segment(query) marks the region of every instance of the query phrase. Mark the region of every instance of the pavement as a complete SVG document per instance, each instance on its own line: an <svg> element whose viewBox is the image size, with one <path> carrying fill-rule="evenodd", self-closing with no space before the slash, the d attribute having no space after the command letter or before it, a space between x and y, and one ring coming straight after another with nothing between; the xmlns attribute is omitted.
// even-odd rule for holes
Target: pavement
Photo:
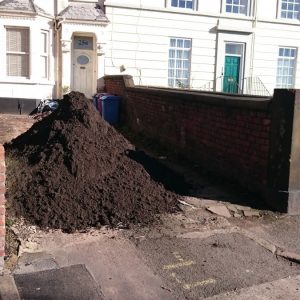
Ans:
<svg viewBox="0 0 300 300"><path fill-rule="evenodd" d="M286 258L277 253L278 249L294 255L300 255L298 248L300 236L294 234L300 218L259 210L260 216L248 216L234 217L234 210L229 210L230 216L223 217L224 207L234 205L214 200L200 199L186 197L180 213L164 215L152 226L144 227L137 226L127 230L113 230L106 228L80 233L68 234L57 231L44 232L33 226L15 225L14 231L18 234L21 244L18 262L12 270L6 270L0 281L0 291L1 299L134 299L282 299L300 299L300 264L293 258ZM221 207L212 213L208 208L213 206ZM238 206L239 212L244 206ZM248 211L253 209L244 207Z"/></svg>
<svg viewBox="0 0 300 300"><path fill-rule="evenodd" d="M31 127L34 122L33 118L32 118L27 115L20 115L4 114L0 114L0 144L3 144L18 136L24 132Z"/></svg>

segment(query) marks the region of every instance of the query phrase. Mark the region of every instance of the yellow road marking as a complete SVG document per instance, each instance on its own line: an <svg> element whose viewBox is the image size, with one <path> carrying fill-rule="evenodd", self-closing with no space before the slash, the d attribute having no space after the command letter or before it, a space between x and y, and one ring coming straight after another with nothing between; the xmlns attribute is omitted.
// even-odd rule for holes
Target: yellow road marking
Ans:
<svg viewBox="0 0 300 300"><path fill-rule="evenodd" d="M171 273L170 276L174 278L177 283L182 283L177 277L175 273Z"/></svg>
<svg viewBox="0 0 300 300"><path fill-rule="evenodd" d="M175 251L177 252L173 252L173 254L177 260L178 259L180 261L184 261L184 260L180 254L178 253L180 252Z"/></svg>
<svg viewBox="0 0 300 300"><path fill-rule="evenodd" d="M189 266L196 264L196 262L194 261L188 260L190 261L184 261L179 263L167 265L164 265L163 268L165 270L177 269L178 268Z"/></svg>
<svg viewBox="0 0 300 300"><path fill-rule="evenodd" d="M188 284L184 284L183 287L184 289L189 290L193 288L195 288L201 286L212 284L215 284L216 282L216 280L211 278L203 281L200 281Z"/></svg>

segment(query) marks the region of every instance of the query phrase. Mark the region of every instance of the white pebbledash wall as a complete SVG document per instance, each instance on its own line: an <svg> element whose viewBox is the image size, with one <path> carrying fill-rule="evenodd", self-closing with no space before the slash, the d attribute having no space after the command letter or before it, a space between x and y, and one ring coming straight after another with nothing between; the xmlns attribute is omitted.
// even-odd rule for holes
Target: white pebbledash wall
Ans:
<svg viewBox="0 0 300 300"><path fill-rule="evenodd" d="M108 43L106 53L106 63L105 68L106 74L119 74L122 64L126 69L125 73L132 75L136 84L167 86L168 82L168 59L169 37L192 38L191 79L191 87L198 88L210 82L221 76L224 69L225 42L243 42L246 46L243 77L259 77L269 91L273 90L276 84L278 50L279 46L283 46L300 48L300 25L299 20L282 19L277 17L277 13L279 5L279 0L260 0L252 1L252 16L246 16L235 14L224 13L224 9L225 1L215 0L206 1L198 0L195 10L175 8L170 7L170 1L160 0L130 0L125 2L116 0L106 0L106 14L111 23L108 28ZM295 88L300 88L299 71L300 67L298 54L296 67Z"/></svg>

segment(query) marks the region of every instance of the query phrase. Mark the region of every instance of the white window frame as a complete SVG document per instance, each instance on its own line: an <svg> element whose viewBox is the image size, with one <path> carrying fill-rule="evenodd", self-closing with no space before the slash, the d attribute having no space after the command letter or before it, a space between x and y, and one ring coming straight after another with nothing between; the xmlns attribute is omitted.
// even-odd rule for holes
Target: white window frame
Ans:
<svg viewBox="0 0 300 300"><path fill-rule="evenodd" d="M191 64L192 44L192 39L188 38L174 37L170 37L169 40L168 71L168 87L175 87L186 88L190 87ZM178 72L182 74L183 71L187 71L187 77L179 76L177 74ZM182 41L183 47L177 47L177 41ZM171 46L171 40L175 40L176 46ZM190 46L185 48L185 42L188 41ZM188 58L184 58L184 53L188 53ZM171 51L174 51L174 57L171 57ZM179 53L181 53L183 57L178 58ZM184 62L187 62L187 66L184 68ZM172 66L171 61L175 64ZM187 83L182 83L183 80ZM180 67L177 66L180 65Z"/></svg>
<svg viewBox="0 0 300 300"><path fill-rule="evenodd" d="M41 62L43 62L43 58L46 63L45 68L46 66L45 73L45 74L40 73L41 78L45 79L49 79L49 31L45 30L41 30L41 36L44 35L45 35L46 38L45 45L42 44L44 41L43 37L41 41L41 52L40 56L41 58ZM42 72L42 67L41 70Z"/></svg>
<svg viewBox="0 0 300 300"><path fill-rule="evenodd" d="M11 30L15 29L16 30L25 30L27 31L28 39L28 47L27 51L9 51L8 49L8 45L6 44L5 48L6 58L6 76L11 78L30 78L30 28L28 27L11 26L7 26L5 27L6 33L6 43L7 43L7 39L8 31ZM26 56L27 58L27 63L28 67L27 70L27 74L23 76L21 75L10 75L8 71L8 56L11 55L17 55Z"/></svg>
<svg viewBox="0 0 300 300"><path fill-rule="evenodd" d="M227 5L229 5L231 4L226 2L231 0L223 0L223 11L224 13L229 15L244 16L251 16L252 12L252 0L246 0L247 2L247 8L246 13L236 12L228 12L226 11ZM234 6L238 6L240 5L235 5L232 0L232 7ZM241 1L243 0L238 0Z"/></svg>
<svg viewBox="0 0 300 300"><path fill-rule="evenodd" d="M276 80L276 87L279 88L293 88L295 84L296 70L297 55L298 49L295 47L283 46L279 46L278 49L277 65ZM283 53L286 50L293 50L295 55L293 56L280 55L280 49L283 49ZM284 78L292 78L292 83L288 83ZM287 65L289 61L290 62L293 61L293 67L290 66L290 64L285 66L286 63ZM293 73L289 74L289 70L292 69ZM278 64L281 59L281 65ZM281 70L281 75L280 72L280 68ZM288 73L288 74L284 74L284 73Z"/></svg>
<svg viewBox="0 0 300 300"><path fill-rule="evenodd" d="M196 10L197 8L197 1L199 0L167 0L167 6L173 9L188 10ZM186 4L185 7L180 7L179 4L180 1L184 1L186 3L188 2L192 2L192 8L186 7ZM172 5L173 1L177 1L178 2L178 6L174 6Z"/></svg>
<svg viewBox="0 0 300 300"><path fill-rule="evenodd" d="M290 18L286 16L287 17L282 16L282 9L283 1L286 2L286 1L290 1L292 0L278 0L278 13L277 17L280 19L287 20L299 20L300 18L300 10L298 11L298 15L299 16L295 17ZM289 12L288 8L287 10L284 10L288 13ZM293 6L293 3L289 3L292 4ZM295 12L293 11L292 11L293 13Z"/></svg>

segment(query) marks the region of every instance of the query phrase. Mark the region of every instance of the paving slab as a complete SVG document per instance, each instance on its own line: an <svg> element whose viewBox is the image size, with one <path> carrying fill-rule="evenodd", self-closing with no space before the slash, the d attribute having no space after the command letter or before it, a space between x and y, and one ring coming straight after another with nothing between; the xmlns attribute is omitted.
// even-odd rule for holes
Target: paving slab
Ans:
<svg viewBox="0 0 300 300"><path fill-rule="evenodd" d="M256 210L244 210L243 213L245 217L258 217L260 216L260 212Z"/></svg>
<svg viewBox="0 0 300 300"><path fill-rule="evenodd" d="M200 208L212 206L221 206L224 205L220 202L219 201L206 199L194 197L188 196L186 196L183 198L185 202L195 207Z"/></svg>
<svg viewBox="0 0 300 300"><path fill-rule="evenodd" d="M220 216L227 217L225 218L230 218L231 216L231 215L228 209L225 205L220 205L216 206L210 206L206 208L209 211Z"/></svg>
<svg viewBox="0 0 300 300"><path fill-rule="evenodd" d="M35 121L27 115L22 115L4 114L0 114L0 144L5 144L3 143L8 142L14 138L18 136L29 129Z"/></svg>
<svg viewBox="0 0 300 300"><path fill-rule="evenodd" d="M269 224L254 226L247 228L247 230L253 232L257 236L264 239L269 241L278 247L297 254L300 255L300 216L291 216L285 215L285 216Z"/></svg>
<svg viewBox="0 0 300 300"><path fill-rule="evenodd" d="M0 299L3 300L18 300L20 299L19 295L13 276L9 275L1 275L0 278Z"/></svg>
<svg viewBox="0 0 300 300"><path fill-rule="evenodd" d="M72 299L89 300L91 299L100 300L104 299L100 287L93 278L87 269L84 265L74 265L69 267L26 274L18 274L14 275L16 285L18 289L21 299L54 299L52 300L61 299Z"/></svg>
<svg viewBox="0 0 300 300"><path fill-rule="evenodd" d="M47 253L46 252L28 253L25 252L19 259L18 263L15 269L14 270L14 274L20 274L37 272L55 269L58 269L59 267L57 263L53 257Z"/></svg>
<svg viewBox="0 0 300 300"><path fill-rule="evenodd" d="M146 300L159 299L170 300L174 298L170 291L165 288L165 284L145 263L132 243L127 240L117 233L103 235L96 233L92 235L81 233L69 235L59 232L53 232L38 236L38 253L23 253L24 258L19 261L15 276L20 276L25 274L28 276L51 266L57 266L56 270L52 270L53 274L59 269L69 267L73 265L84 265L100 287L105 299L122 300L126 299L135 300L141 299ZM20 277L16 277L16 282ZM19 281L16 285L20 286Z"/></svg>
<svg viewBox="0 0 300 300"><path fill-rule="evenodd" d="M212 297L206 298L206 300L280 300L284 299L291 300L300 300L300 276L296 276L294 277L290 277L267 283L238 290L233 292L220 294Z"/></svg>

